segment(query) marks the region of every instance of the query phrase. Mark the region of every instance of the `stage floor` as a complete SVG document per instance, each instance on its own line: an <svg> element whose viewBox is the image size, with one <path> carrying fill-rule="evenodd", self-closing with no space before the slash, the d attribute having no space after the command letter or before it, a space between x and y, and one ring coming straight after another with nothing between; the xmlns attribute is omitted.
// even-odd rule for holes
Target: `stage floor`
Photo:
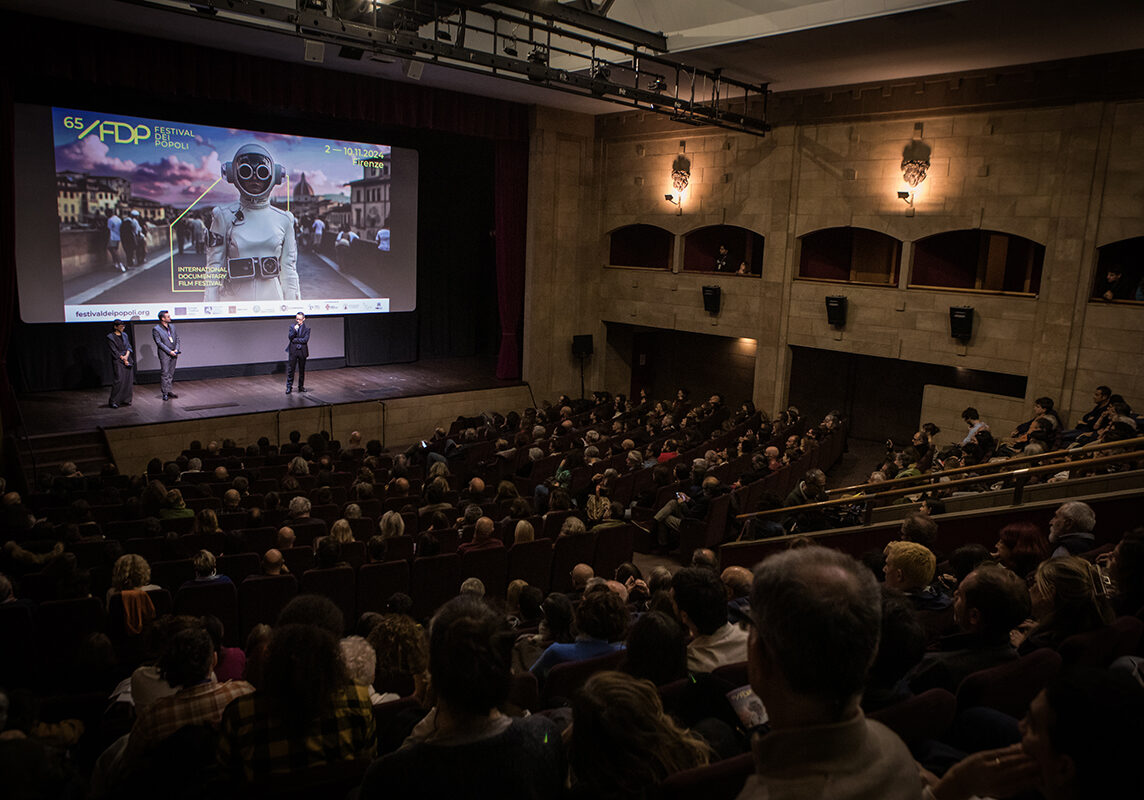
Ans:
<svg viewBox="0 0 1144 800"><path fill-rule="evenodd" d="M495 377L496 357L475 357L420 361L416 363L313 371L307 374L307 393L285 394L283 374L186 381L175 380L174 390L178 398L163 403L157 383L135 385L132 406L112 409L107 406L109 388L26 394L19 397L20 408L28 435L93 431L98 429L212 418L305 407L443 394L521 385L521 380L500 380Z"/></svg>

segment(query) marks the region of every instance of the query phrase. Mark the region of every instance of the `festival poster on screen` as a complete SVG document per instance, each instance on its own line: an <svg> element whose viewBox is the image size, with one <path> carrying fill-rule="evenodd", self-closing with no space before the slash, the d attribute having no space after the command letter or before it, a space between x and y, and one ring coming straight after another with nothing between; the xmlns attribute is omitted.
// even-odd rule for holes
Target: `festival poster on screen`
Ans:
<svg viewBox="0 0 1144 800"><path fill-rule="evenodd" d="M193 124L53 107L52 114L65 316L68 321L99 321L116 317L150 319L162 308L183 319L290 316L300 309L311 314L377 313L390 310L384 278L391 252L410 231L389 230L399 191L391 193L395 154L390 146Z"/></svg>

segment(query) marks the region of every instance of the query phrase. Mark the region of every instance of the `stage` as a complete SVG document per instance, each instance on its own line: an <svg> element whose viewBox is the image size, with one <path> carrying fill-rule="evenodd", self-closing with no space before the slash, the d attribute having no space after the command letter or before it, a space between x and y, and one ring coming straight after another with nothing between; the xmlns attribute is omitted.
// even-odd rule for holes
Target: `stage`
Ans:
<svg viewBox="0 0 1144 800"><path fill-rule="evenodd" d="M30 437L104 432L112 458L123 472L140 472L151 457L173 458L191 441L230 438L245 446L266 435L276 444L286 440L290 430L299 430L303 436L324 428L343 441L351 430L359 430L365 439L379 439L387 446L403 446L432 434L436 425L448 426L456 417L490 411L520 410L533 404L529 388L519 380L505 381L495 378L495 357L428 360L407 364L308 371L306 393L285 394L284 376L279 374L185 381L175 380L176 399L163 402L157 384L136 384L131 407L108 408L109 388L25 394L18 397L25 430Z"/></svg>

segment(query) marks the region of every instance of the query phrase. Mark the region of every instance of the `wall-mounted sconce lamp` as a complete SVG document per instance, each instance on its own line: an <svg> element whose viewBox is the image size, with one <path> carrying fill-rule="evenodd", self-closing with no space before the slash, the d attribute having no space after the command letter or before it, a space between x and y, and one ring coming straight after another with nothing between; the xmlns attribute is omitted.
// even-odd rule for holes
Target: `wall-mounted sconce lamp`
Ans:
<svg viewBox="0 0 1144 800"><path fill-rule="evenodd" d="M905 184L910 188L905 191L898 191L897 196L905 202L909 208L905 211L907 216L913 216L915 211L914 206L915 195L918 188L926 179L930 163L931 148L920 140L913 140L904 148L900 166Z"/></svg>
<svg viewBox="0 0 1144 800"><path fill-rule="evenodd" d="M690 170L691 162L685 155L678 155L672 163L671 176L671 181L674 192L665 194L665 199L677 206L677 215L682 215L682 203L683 195L689 185L691 174Z"/></svg>

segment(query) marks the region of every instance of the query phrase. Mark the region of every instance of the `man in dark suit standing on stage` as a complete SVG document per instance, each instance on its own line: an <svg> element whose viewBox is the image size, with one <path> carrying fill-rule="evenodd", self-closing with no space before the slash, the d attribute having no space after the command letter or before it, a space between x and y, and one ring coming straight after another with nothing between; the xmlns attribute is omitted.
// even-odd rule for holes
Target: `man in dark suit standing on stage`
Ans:
<svg viewBox="0 0 1144 800"><path fill-rule="evenodd" d="M309 354L308 345L310 330L305 321L305 314L299 311L296 315L296 323L289 328L289 340L286 350L288 357L288 372L285 394L291 394L296 368L298 377L298 391L303 393L307 391L304 387L305 364Z"/></svg>
<svg viewBox="0 0 1144 800"><path fill-rule="evenodd" d="M109 408L119 408L121 404L128 407L131 403L133 391L130 358L133 351L129 339L125 333L126 323L120 319L115 319L113 323L113 332L107 335L108 346L113 358L113 380L109 404Z"/></svg>
<svg viewBox="0 0 1144 800"><path fill-rule="evenodd" d="M172 390L173 379L177 358L181 351L180 338L170 321L170 313L166 310L161 310L158 315L159 323L154 327L152 332L160 364L160 380L162 396L162 400L166 401L177 396Z"/></svg>

